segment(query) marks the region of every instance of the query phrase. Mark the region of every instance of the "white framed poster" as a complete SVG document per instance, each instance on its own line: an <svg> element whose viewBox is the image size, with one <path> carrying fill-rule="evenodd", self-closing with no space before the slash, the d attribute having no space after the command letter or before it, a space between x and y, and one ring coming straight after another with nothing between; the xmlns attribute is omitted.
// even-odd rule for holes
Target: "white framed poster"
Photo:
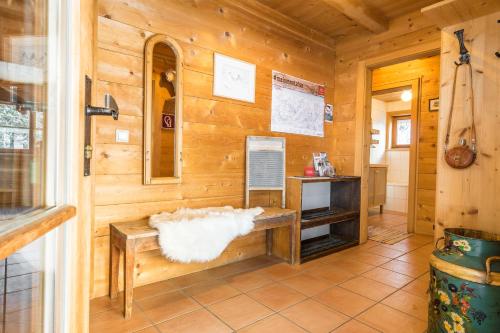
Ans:
<svg viewBox="0 0 500 333"><path fill-rule="evenodd" d="M223 55L222 54L214 53L214 74L213 95L216 96L239 100L248 102L255 103L255 88L256 68L255 64L253 64Z"/></svg>
<svg viewBox="0 0 500 333"><path fill-rule="evenodd" d="M271 131L322 137L324 136L325 101L324 102L325 86L282 73L273 70L272 75L272 100L271 123Z"/></svg>

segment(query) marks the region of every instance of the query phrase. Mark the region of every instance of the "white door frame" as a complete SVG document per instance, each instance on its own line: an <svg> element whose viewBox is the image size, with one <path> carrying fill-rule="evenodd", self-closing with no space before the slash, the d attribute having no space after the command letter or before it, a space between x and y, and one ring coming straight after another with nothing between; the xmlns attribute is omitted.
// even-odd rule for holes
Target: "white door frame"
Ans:
<svg viewBox="0 0 500 333"><path fill-rule="evenodd" d="M46 206L56 206L67 204L77 207L78 201L79 177L77 164L79 137L79 131L75 130L79 125L78 113L72 111L79 108L79 39L80 33L79 0L48 0L48 7L48 94L49 98L47 124L47 141L45 182ZM77 231L76 224L78 218L74 217L45 236L45 249L46 277L44 295L44 332L71 332L71 322L74 300L71 299L74 292L76 277L75 270L76 238Z"/></svg>

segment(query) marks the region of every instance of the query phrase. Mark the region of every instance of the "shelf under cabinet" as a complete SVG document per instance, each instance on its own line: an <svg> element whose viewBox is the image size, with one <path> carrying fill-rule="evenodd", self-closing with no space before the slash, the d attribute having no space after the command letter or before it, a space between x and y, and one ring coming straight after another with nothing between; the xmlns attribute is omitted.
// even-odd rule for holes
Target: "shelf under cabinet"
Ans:
<svg viewBox="0 0 500 333"><path fill-rule="evenodd" d="M351 239L351 240L338 237L334 235L326 235L307 240L301 242L301 250L300 252L301 262L305 262L316 258L322 256L342 250L359 244L359 240L355 239Z"/></svg>
<svg viewBox="0 0 500 333"><path fill-rule="evenodd" d="M301 229L306 229L328 224L343 222L350 220L359 216L359 211L352 211L336 207L330 209L318 209L306 211L302 211L301 225Z"/></svg>

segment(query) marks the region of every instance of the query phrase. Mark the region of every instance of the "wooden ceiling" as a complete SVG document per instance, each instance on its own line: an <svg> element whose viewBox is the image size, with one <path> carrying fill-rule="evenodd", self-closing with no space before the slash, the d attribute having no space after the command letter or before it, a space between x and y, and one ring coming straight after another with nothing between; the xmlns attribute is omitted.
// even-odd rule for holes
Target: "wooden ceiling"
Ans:
<svg viewBox="0 0 500 333"><path fill-rule="evenodd" d="M394 18L420 9L431 4L438 2L438 0L289 0L285 1L281 0L257 0L258 2L279 12L306 26L335 39L341 38L346 36L370 33L379 33L385 31L390 20Z"/></svg>

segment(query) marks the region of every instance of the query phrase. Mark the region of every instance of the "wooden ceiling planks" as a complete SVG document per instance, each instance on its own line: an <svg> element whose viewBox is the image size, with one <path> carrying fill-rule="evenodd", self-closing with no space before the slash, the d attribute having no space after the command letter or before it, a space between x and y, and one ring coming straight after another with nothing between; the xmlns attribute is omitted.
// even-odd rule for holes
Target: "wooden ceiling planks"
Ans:
<svg viewBox="0 0 500 333"><path fill-rule="evenodd" d="M340 38L349 34L358 34L367 31L355 22L322 1L314 0L291 0L287 1L271 0L257 0L269 7L290 17L295 20L313 28L326 34L333 38Z"/></svg>
<svg viewBox="0 0 500 333"><path fill-rule="evenodd" d="M292 0L285 1L277 0L257 0L261 3L296 20L301 23L327 35L335 39L341 38L347 36L360 35L372 32L378 33L384 31L388 21L400 16L420 9L431 4L438 2L437 0L403 0L399 1L389 0ZM371 17L371 22L366 21Z"/></svg>
<svg viewBox="0 0 500 333"><path fill-rule="evenodd" d="M302 39L333 50L334 42L331 37L315 30L314 27L307 26L292 19L288 16L267 6L256 0L218 0L219 3L227 7L236 9L268 23L290 33Z"/></svg>
<svg viewBox="0 0 500 333"><path fill-rule="evenodd" d="M422 14L433 20L436 24L442 28L465 21L474 19L500 10L500 1L496 0L444 0L421 9Z"/></svg>
<svg viewBox="0 0 500 333"><path fill-rule="evenodd" d="M388 26L388 21L384 15L373 8L368 6L361 0L325 0L323 1L334 8L344 15L356 22L373 33L380 33L387 30Z"/></svg>

